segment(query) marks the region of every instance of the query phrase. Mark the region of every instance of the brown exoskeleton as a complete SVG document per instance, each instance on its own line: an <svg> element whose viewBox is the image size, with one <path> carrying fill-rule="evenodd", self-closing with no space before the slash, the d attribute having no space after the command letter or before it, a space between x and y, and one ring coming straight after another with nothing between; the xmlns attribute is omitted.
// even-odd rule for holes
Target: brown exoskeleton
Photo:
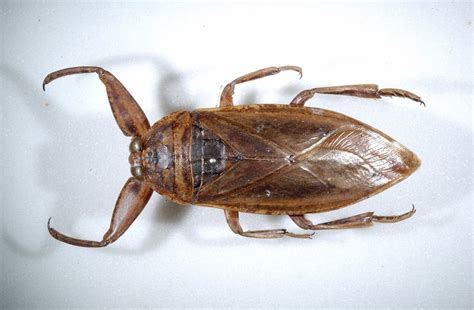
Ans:
<svg viewBox="0 0 474 310"><path fill-rule="evenodd" d="M56 239L74 245L86 247L103 247L115 241L127 230L143 209L154 190L179 204L193 204L221 208L232 231L242 236L260 238L276 238L285 236L309 239L313 234L296 234L283 229L244 231L239 222L239 212L289 216L301 229L314 230L364 227L376 222L393 223L409 218L416 212L414 208L405 214L390 216L378 216L371 212L320 224L313 224L304 214L323 212L345 207L382 191L406 178L419 167L420 161L415 154L382 132L350 117L323 109L304 107L305 102L316 94L345 95L376 99L386 96L404 97L424 104L418 96L405 90L388 88L379 89L377 85L371 84L315 88L302 91L288 105L274 104L233 105L234 88L238 84L278 73L285 70L292 70L302 74L301 68L294 66L264 68L235 79L224 88L220 100L220 107L172 113L151 126L142 110L126 89L110 72L98 67L73 67L53 72L44 79L43 86L60 77L80 73L97 73L105 86L115 119L124 134L131 137L129 161L132 175L125 184L117 200L110 226L100 242L73 238L60 233L48 224L49 233Z"/></svg>

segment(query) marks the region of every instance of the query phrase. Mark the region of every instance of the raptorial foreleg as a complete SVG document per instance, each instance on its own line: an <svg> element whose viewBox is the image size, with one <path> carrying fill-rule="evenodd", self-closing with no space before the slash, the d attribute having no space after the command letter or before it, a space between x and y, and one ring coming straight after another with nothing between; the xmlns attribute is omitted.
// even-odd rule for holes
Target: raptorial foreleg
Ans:
<svg viewBox="0 0 474 310"><path fill-rule="evenodd" d="M147 184L132 177L125 184L117 200L108 231L104 235L102 241L95 241L79 239L67 236L59 232L50 226L50 219L48 222L48 229L51 236L58 240L72 245L84 247L103 247L115 241L128 229L144 208L151 196L153 190Z"/></svg>

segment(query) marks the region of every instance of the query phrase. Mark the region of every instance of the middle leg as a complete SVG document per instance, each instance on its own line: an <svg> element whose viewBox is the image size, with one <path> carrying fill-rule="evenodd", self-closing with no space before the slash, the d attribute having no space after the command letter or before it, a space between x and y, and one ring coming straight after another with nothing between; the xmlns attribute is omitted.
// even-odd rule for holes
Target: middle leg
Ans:
<svg viewBox="0 0 474 310"><path fill-rule="evenodd" d="M255 231L244 231L240 224L239 217L239 213L236 211L224 210L227 222L229 226L233 232L242 236L254 238L280 238L284 236L292 237L297 238L310 238L315 234L297 234L286 231L286 229L261 230Z"/></svg>
<svg viewBox="0 0 474 310"><path fill-rule="evenodd" d="M233 106L233 98L234 90L236 85L242 83L257 79L276 74L282 71L289 70L295 71L299 73L301 79L302 75L302 69L297 66L283 66L279 67L270 67L262 69L249 73L234 80L225 86L222 92L220 99L220 107Z"/></svg>

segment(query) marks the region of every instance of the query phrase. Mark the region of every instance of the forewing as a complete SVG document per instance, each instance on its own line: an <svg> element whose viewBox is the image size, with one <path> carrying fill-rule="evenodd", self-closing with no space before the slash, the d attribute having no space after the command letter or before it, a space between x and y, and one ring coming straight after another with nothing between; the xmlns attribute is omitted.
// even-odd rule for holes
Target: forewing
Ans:
<svg viewBox="0 0 474 310"><path fill-rule="evenodd" d="M208 185L207 192L214 194L201 197L200 202L219 207L235 208L239 210L260 213L300 213L319 212L338 208L368 197L398 182L413 172L420 165L417 157L407 149L386 135L364 124L337 113L316 109L287 109L280 107L280 109L258 109L258 113L247 113L240 111L222 112L221 118L240 124L242 128L258 136L264 141L271 141L270 145L277 145L282 154L290 154L291 161L275 158L268 160L240 163ZM301 131L305 136L297 135ZM227 139L233 139L230 134Z"/></svg>
<svg viewBox="0 0 474 310"><path fill-rule="evenodd" d="M275 172L254 185L227 197L223 197L218 203L227 204L245 205L254 212L261 210L271 210L275 213L296 212L303 207L308 206L307 212L318 212L338 208L368 197L398 182L413 172L419 164L418 159L398 143L390 141L385 137L361 127L346 127L337 130L305 153L301 153L295 162L291 165Z"/></svg>
<svg viewBox="0 0 474 310"><path fill-rule="evenodd" d="M310 147L343 124L350 124L351 119L343 115L319 109L299 108L290 107L287 105L273 105L267 104L265 105L238 106L221 110L217 110L212 112L216 116L238 126L231 130L228 140L233 141L239 130L257 135L262 139L277 145L281 149L292 154L297 154ZM215 130L220 131L219 126Z"/></svg>

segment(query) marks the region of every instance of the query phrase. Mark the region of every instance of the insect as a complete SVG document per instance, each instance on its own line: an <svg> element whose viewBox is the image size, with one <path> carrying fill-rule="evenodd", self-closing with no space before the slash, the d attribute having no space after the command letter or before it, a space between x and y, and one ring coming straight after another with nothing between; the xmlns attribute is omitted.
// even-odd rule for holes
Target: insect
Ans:
<svg viewBox="0 0 474 310"><path fill-rule="evenodd" d="M179 204L193 204L223 209L228 224L233 232L246 237L263 238L277 238L281 237L310 238L314 233L293 233L283 229L245 231L239 223L239 212L273 215L288 215L296 225L305 230L317 230L364 227L376 222L393 223L409 218L415 213L415 208L401 215L379 216L369 212L321 224L314 224L304 215L338 209L365 199L390 187L412 174L420 166L420 161L415 154L382 132L350 117L331 111L303 106L315 94L344 95L376 99L386 96L404 97L425 105L419 96L405 90L389 88L379 89L377 85L369 84L314 88L302 91L288 104L269 104L233 105L233 96L236 85L288 70L298 72L302 76L302 68L295 66L269 67L239 77L225 86L221 94L219 107L192 111L179 111L166 116L151 126L141 108L122 84L109 72L99 67L84 66L64 69L51 73L44 79L43 86L58 78L69 75L96 72L105 87L115 120L125 136L131 137L129 161L132 175L124 185L117 200L109 228L101 241L83 240L62 234L48 224L49 233L56 239L73 245L87 247L103 247L117 240L131 225L146 205L154 191Z"/></svg>

